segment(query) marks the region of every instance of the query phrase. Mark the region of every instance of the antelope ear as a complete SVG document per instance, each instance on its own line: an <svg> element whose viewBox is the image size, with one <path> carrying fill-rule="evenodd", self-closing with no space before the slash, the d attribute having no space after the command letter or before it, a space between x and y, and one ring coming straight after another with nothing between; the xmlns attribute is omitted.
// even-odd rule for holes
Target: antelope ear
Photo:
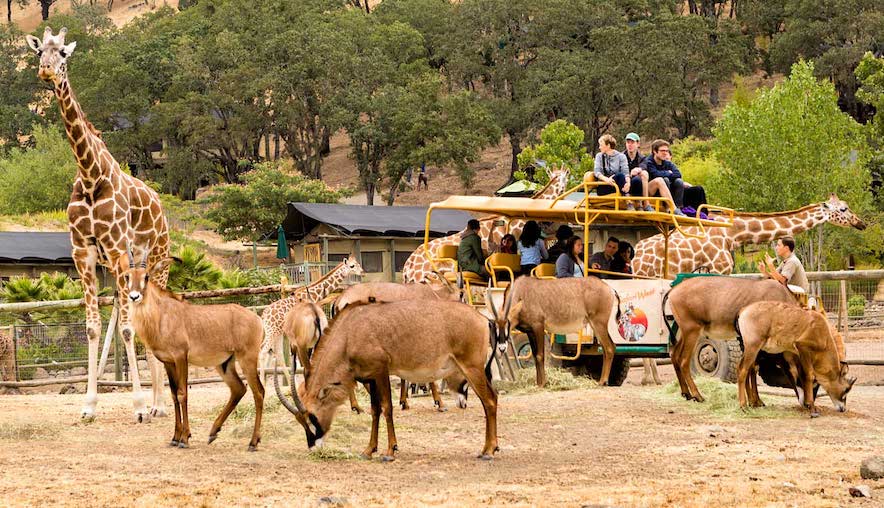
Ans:
<svg viewBox="0 0 884 508"><path fill-rule="evenodd" d="M169 268L169 267L175 260L174 258L168 257L161 260L154 264L151 268L150 273L152 277L157 277Z"/></svg>
<svg viewBox="0 0 884 508"><path fill-rule="evenodd" d="M31 34L26 35L26 39L28 46L35 52L40 52L41 40Z"/></svg>

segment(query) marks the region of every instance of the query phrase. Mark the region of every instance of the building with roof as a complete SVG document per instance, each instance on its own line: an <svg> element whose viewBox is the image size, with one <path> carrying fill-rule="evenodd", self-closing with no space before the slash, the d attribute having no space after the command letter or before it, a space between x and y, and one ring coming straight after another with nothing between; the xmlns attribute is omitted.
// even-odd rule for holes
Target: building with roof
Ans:
<svg viewBox="0 0 884 508"><path fill-rule="evenodd" d="M335 264L352 253L357 256L366 272L365 281L400 281L402 268L410 254L423 244L427 208L407 206L376 206L304 203L288 203L287 215L282 224L292 263L317 262ZM434 238L458 233L464 229L467 221L473 217L466 212L452 210L434 211L430 228L430 237Z"/></svg>
<svg viewBox="0 0 884 508"><path fill-rule="evenodd" d="M37 278L41 273L52 272L58 272L65 273L74 278L78 276L72 257L72 250L69 233L41 232L0 232L0 280L7 280L11 277L21 275Z"/></svg>

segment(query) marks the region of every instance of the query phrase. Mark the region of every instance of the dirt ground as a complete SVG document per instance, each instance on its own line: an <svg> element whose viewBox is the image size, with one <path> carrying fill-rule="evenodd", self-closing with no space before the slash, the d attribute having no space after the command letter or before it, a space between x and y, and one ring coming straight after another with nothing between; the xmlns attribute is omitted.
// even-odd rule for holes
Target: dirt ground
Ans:
<svg viewBox="0 0 884 508"><path fill-rule="evenodd" d="M884 449L884 388L858 385L849 396L849 413L835 414L828 399L821 401L823 417L810 420L784 392L765 388L761 396L778 416L762 418L714 413L665 393L665 388L638 386L641 370L634 369L624 387L501 395L499 416L500 452L490 464L475 459L483 441L483 414L477 400L471 397L469 409L435 413L428 397L413 398L412 410L394 412L401 451L393 464L356 458L367 442L371 418L341 409L330 433L323 456L308 453L303 431L271 395L258 453L246 452L252 422L250 393L212 445L205 444L210 424L228 395L221 385L195 387L191 392L192 447L184 451L167 447L174 425L168 417L137 426L130 419L131 401L128 392L101 394L99 419L89 425L77 422L82 395L13 395L0 397L0 498L3 504L236 506L247 505L426 505L709 506L880 506L884 483L860 480L860 461ZM851 499L847 488L860 482L872 486L874 499ZM660 367L666 381L672 378L671 367ZM381 428L381 447L385 446L385 431Z"/></svg>

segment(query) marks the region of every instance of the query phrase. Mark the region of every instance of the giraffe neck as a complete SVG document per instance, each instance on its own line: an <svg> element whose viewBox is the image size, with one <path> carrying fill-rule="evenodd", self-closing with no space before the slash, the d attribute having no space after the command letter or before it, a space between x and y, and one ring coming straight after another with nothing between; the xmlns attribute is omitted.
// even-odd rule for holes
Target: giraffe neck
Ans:
<svg viewBox="0 0 884 508"><path fill-rule="evenodd" d="M820 224L827 222L829 218L821 204L807 206L794 211L767 215L762 214L756 215L749 214L734 216L734 224L728 231L732 244L732 248L747 244L758 244L772 241L785 236L792 236L813 228Z"/></svg>
<svg viewBox="0 0 884 508"><path fill-rule="evenodd" d="M78 163L78 178L83 184L87 191L93 189L96 183L104 179L110 178L113 169L112 164L100 157L99 153L106 148L103 142L86 117L75 97L66 75L54 87L68 139ZM114 160L109 157L105 159Z"/></svg>
<svg viewBox="0 0 884 508"><path fill-rule="evenodd" d="M326 297L337 289L342 283L345 277L343 268L345 263L341 263L320 279L314 283L308 286L307 290L310 295L312 301L316 302Z"/></svg>

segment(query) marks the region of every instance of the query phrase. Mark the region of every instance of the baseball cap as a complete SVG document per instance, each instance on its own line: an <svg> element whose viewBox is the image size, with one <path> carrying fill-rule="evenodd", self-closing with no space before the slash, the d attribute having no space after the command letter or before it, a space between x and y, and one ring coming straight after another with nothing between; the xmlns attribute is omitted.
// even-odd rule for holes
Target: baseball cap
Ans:
<svg viewBox="0 0 884 508"><path fill-rule="evenodd" d="M626 140L640 141L640 139L639 135L633 132L629 132L625 137Z"/></svg>

